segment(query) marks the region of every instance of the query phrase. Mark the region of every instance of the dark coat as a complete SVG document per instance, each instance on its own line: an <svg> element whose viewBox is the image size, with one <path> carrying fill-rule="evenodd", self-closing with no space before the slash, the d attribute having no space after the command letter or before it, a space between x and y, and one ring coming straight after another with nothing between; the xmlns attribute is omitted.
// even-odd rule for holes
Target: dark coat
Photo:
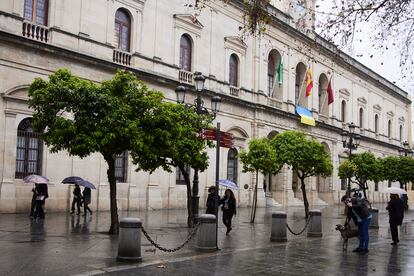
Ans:
<svg viewBox="0 0 414 276"><path fill-rule="evenodd" d="M48 188L47 184L38 184L37 188L36 189L37 193L40 195L42 195L46 197L44 198L48 198Z"/></svg>
<svg viewBox="0 0 414 276"><path fill-rule="evenodd" d="M222 211L224 212L228 212L232 214L236 214L236 201L235 199L230 197L228 201L228 209L225 208L225 201L227 200L227 196L224 196L220 201L220 206L222 203Z"/></svg>
<svg viewBox="0 0 414 276"><path fill-rule="evenodd" d="M215 194L213 193L209 193L208 196L206 204L207 210L206 209L206 214L211 214L215 215ZM220 197L218 197L218 202L220 202Z"/></svg>
<svg viewBox="0 0 414 276"><path fill-rule="evenodd" d="M388 210L389 214L389 221L390 225L401 225L404 217L404 209L403 202L401 199L397 198L398 199L393 199L388 202L388 206L385 208Z"/></svg>
<svg viewBox="0 0 414 276"><path fill-rule="evenodd" d="M370 212L367 200L358 198L352 198L351 201L352 205L351 209L349 206L347 211L348 221L351 217L354 220L355 224L358 224L358 220L357 215L360 219L364 220L366 219L370 216Z"/></svg>
<svg viewBox="0 0 414 276"><path fill-rule="evenodd" d="M78 198L76 199L81 198L82 194L81 195L81 190L79 186L75 186L75 187L73 191L73 192L74 197Z"/></svg>
<svg viewBox="0 0 414 276"><path fill-rule="evenodd" d="M83 200L84 204L88 205L89 204L91 203L91 189L89 188L84 188L83 193Z"/></svg>

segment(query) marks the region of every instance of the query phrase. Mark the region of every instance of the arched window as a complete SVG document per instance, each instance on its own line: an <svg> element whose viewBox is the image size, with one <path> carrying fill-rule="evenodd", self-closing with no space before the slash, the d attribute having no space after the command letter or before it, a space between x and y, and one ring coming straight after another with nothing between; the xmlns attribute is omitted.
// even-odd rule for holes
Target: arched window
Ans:
<svg viewBox="0 0 414 276"><path fill-rule="evenodd" d="M24 3L24 19L28 21L34 22L34 23L46 26L47 25L48 13L48 0L25 0Z"/></svg>
<svg viewBox="0 0 414 276"><path fill-rule="evenodd" d="M378 119L378 114L375 114L374 121L374 129L375 133L378 133L378 123L379 117Z"/></svg>
<svg viewBox="0 0 414 276"><path fill-rule="evenodd" d="M236 54L232 54L230 57L229 64L229 82L230 86L237 87L238 87L239 62L238 58Z"/></svg>
<svg viewBox="0 0 414 276"><path fill-rule="evenodd" d="M345 122L346 118L346 102L344 99L341 103L341 121L344 122Z"/></svg>
<svg viewBox="0 0 414 276"><path fill-rule="evenodd" d="M116 12L115 17L115 30L114 45L116 49L120 49L120 50L129 52L130 50L130 42L131 22L130 17L128 13L124 10L119 8Z"/></svg>
<svg viewBox="0 0 414 276"><path fill-rule="evenodd" d="M35 132L32 127L32 118L27 118L20 122L17 131L17 142L16 161L15 178L21 179L28 175L33 174L41 174L42 162L42 142L39 137L39 133Z"/></svg>
<svg viewBox="0 0 414 276"><path fill-rule="evenodd" d="M390 119L388 122L388 133L387 133L389 138L391 138L391 133L392 135L391 131L392 133L392 123Z"/></svg>
<svg viewBox="0 0 414 276"><path fill-rule="evenodd" d="M236 149L234 148L233 148L228 151L227 166L227 179L237 184L238 166L238 156L237 158L238 153Z"/></svg>
<svg viewBox="0 0 414 276"><path fill-rule="evenodd" d="M272 55L269 55L268 64L268 96L271 97L272 97L273 94L274 80L276 70L275 65L274 59Z"/></svg>
<svg viewBox="0 0 414 276"><path fill-rule="evenodd" d="M363 108L361 107L359 111L359 125L360 129L363 129Z"/></svg>
<svg viewBox="0 0 414 276"><path fill-rule="evenodd" d="M402 141L403 129L402 125L400 125L399 130L399 140Z"/></svg>
<svg viewBox="0 0 414 276"><path fill-rule="evenodd" d="M192 43L190 37L185 34L181 36L180 43L180 61L179 59L181 69L186 71L191 72L192 54Z"/></svg>

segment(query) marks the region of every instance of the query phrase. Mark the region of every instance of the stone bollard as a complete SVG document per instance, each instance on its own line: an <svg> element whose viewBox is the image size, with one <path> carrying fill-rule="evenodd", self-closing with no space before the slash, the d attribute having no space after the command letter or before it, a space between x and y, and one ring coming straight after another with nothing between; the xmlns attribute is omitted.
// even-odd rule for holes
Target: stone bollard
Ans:
<svg viewBox="0 0 414 276"><path fill-rule="evenodd" d="M270 241L275 242L286 242L287 240L286 222L287 218L286 212L280 211L278 211L272 214L271 234Z"/></svg>
<svg viewBox="0 0 414 276"><path fill-rule="evenodd" d="M369 228L371 228L378 229L379 227L379 209L377 208L372 208L371 211L372 218L371 221Z"/></svg>
<svg viewBox="0 0 414 276"><path fill-rule="evenodd" d="M196 249L199 251L213 251L217 250L216 243L216 216L211 214L202 214L198 216L198 220L200 224L198 229L197 236L197 240Z"/></svg>
<svg viewBox="0 0 414 276"><path fill-rule="evenodd" d="M310 212L309 210L310 219L308 231L307 236L310 237L322 237L322 224L321 211L319 210L311 210Z"/></svg>
<svg viewBox="0 0 414 276"><path fill-rule="evenodd" d="M119 230L118 247L118 251L117 260L122 261L134 262L138 262L142 261L141 252L141 233L142 223L140 219L136 218L124 218L120 220Z"/></svg>

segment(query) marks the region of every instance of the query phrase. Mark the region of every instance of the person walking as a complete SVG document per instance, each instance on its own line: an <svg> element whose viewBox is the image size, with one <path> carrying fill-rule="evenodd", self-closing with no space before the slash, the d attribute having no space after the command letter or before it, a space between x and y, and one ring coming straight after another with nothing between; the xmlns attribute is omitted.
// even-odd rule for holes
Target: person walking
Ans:
<svg viewBox="0 0 414 276"><path fill-rule="evenodd" d="M33 217L35 209L36 204L37 190L38 184L35 184L33 188L32 189L32 194L33 192L31 203L30 217Z"/></svg>
<svg viewBox="0 0 414 276"><path fill-rule="evenodd" d="M350 222L351 217L355 223L358 227L359 235L359 246L352 251L362 254L366 254L370 251L368 250L369 236L368 230L372 217L369 210L369 202L364 198L357 198L355 197L351 198L347 195L344 195L341 200L345 204L347 208L347 213L346 211L347 216L345 222L345 226Z"/></svg>
<svg viewBox="0 0 414 276"><path fill-rule="evenodd" d="M390 200L386 208L388 210L389 214L389 222L391 231L392 241L391 245L398 245L399 241L398 234L398 228L402 223L404 216L404 205L403 200L399 198L400 197L396 194L391 194L390 196Z"/></svg>
<svg viewBox="0 0 414 276"><path fill-rule="evenodd" d="M236 214L236 201L235 197L233 193L230 189L226 189L225 192L224 197L220 200L220 204L222 204L223 218L223 222L224 224L227 228L226 235L228 235L232 229L231 221L234 214L235 216Z"/></svg>
<svg viewBox="0 0 414 276"><path fill-rule="evenodd" d="M92 212L91 210L88 206L91 202L91 189L87 187L85 187L83 191L83 197L84 211L84 215L82 216L86 216L87 215L87 211L89 211L92 216Z"/></svg>
<svg viewBox="0 0 414 276"><path fill-rule="evenodd" d="M78 184L75 184L75 187L73 191L73 198L71 210L71 214L73 214L75 211L75 204L77 208L77 214L79 215L81 211L81 209L80 211L82 197L81 190Z"/></svg>
<svg viewBox="0 0 414 276"><path fill-rule="evenodd" d="M206 214L210 214L215 215L215 207L216 201L215 203L216 195L216 187L214 186L209 187L208 192L208 194L209 192L206 204L207 209L206 210ZM220 198L217 194L218 198L218 203L220 202Z"/></svg>

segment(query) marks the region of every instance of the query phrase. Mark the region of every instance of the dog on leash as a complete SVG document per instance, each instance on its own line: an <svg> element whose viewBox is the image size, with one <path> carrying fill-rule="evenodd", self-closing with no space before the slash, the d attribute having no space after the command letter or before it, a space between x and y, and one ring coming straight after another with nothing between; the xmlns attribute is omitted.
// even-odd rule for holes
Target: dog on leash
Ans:
<svg viewBox="0 0 414 276"><path fill-rule="evenodd" d="M346 251L348 246L348 239L355 237L358 237L359 233L357 229L352 229L350 225L348 223L347 225L337 224L335 230L339 231L343 240L343 251Z"/></svg>

